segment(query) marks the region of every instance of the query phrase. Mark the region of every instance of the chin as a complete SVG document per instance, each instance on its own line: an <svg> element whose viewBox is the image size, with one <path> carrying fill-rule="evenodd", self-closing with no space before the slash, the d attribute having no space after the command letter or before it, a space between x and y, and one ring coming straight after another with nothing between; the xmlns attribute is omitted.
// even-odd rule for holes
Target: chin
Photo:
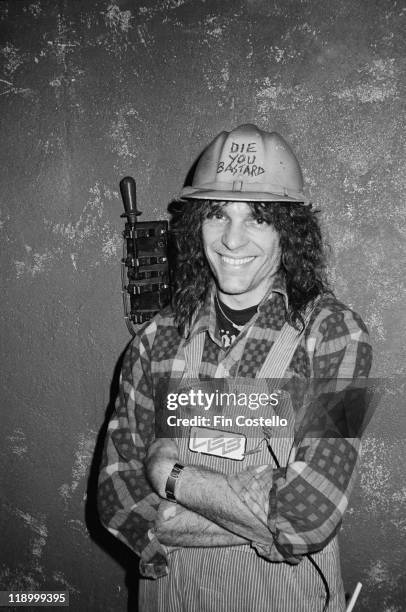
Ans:
<svg viewBox="0 0 406 612"><path fill-rule="evenodd" d="M238 295L243 294L249 291L249 287L234 284L228 283L218 283L218 286L221 292L225 294L234 295Z"/></svg>

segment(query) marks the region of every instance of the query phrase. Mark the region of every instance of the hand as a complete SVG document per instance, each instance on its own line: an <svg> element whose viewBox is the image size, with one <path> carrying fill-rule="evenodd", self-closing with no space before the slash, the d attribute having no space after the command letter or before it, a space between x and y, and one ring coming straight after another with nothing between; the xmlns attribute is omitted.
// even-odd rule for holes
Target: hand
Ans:
<svg viewBox="0 0 406 612"><path fill-rule="evenodd" d="M182 539L184 530L187 529L187 516L194 513L191 513L179 504L176 504L167 500L162 500L158 509L158 515L155 521L155 525L154 532L159 541L166 546L168 552L172 552L182 545Z"/></svg>
<svg viewBox="0 0 406 612"><path fill-rule="evenodd" d="M174 465L179 460L179 456L177 444L169 438L161 438L156 440L149 446L145 460L146 473L150 481L153 488L160 497L166 498L165 489L166 483Z"/></svg>
<svg viewBox="0 0 406 612"><path fill-rule="evenodd" d="M169 527L173 519L177 516L183 512L186 512L186 509L179 505L167 500L162 500L159 506L158 511L158 515L155 521L155 528L157 532L164 530Z"/></svg>

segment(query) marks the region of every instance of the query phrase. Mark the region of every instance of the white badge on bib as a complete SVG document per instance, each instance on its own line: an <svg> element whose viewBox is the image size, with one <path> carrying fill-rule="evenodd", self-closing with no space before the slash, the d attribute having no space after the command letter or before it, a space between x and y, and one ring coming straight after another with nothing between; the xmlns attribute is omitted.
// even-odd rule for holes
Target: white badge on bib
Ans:
<svg viewBox="0 0 406 612"><path fill-rule="evenodd" d="M216 456L228 459L239 460L244 460L246 444L246 438L243 434L204 427L191 427L189 442L189 451Z"/></svg>

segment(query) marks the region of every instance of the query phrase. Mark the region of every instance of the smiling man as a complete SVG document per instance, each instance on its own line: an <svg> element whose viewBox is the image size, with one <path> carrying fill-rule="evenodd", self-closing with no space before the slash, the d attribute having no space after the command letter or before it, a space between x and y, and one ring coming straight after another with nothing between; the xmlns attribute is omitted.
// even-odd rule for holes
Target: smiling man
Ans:
<svg viewBox="0 0 406 612"><path fill-rule="evenodd" d="M231 308L241 309L256 305L260 302L272 284L274 278L280 267L281 259L281 251L277 231L262 218L257 216L246 202L230 202L214 208L213 212L208 214L202 225L202 233L205 256L218 286L218 297Z"/></svg>
<svg viewBox="0 0 406 612"><path fill-rule="evenodd" d="M266 132L250 124L219 134L198 158L190 184L185 184L179 201L171 203L172 229L178 245L172 304L143 327L125 354L115 414L110 422L99 484L99 514L106 527L140 556L139 608L141 612L243 612L267 610L278 612L342 612L345 608L337 536L355 479L360 431L346 425L356 388L368 375L372 358L367 331L360 317L333 296L325 279L323 245L317 216L303 194L303 178L297 159L287 142L276 132ZM205 421L163 437L155 426L166 416L165 397L188 397L176 392L189 388L189 398L202 396L217 386L250 397L281 397L276 416L289 426L279 433L276 427L259 427L254 434L235 424L254 421L242 418L243 407L230 403L204 412ZM260 424L275 416L275 405L258 403L255 416ZM196 405L179 408L179 415L196 413ZM351 389L352 402L347 403L346 389ZM217 391L209 397L222 397Z"/></svg>

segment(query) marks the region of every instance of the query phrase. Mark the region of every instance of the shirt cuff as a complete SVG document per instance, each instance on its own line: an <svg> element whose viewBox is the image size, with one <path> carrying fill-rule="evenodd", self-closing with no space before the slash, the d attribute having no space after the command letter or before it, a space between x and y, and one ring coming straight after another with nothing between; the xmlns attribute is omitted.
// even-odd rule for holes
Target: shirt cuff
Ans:
<svg viewBox="0 0 406 612"><path fill-rule="evenodd" d="M142 551L140 557L140 563L139 565L140 573L143 577L155 579L168 575L168 564L167 560L168 550L159 541L154 534L151 528L148 533L149 542Z"/></svg>

